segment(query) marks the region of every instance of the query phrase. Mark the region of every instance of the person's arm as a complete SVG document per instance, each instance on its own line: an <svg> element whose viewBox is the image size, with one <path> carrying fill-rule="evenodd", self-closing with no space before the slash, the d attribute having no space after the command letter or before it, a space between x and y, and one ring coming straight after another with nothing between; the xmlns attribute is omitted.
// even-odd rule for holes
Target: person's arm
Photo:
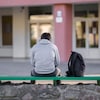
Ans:
<svg viewBox="0 0 100 100"><path fill-rule="evenodd" d="M58 48L55 46L55 66L57 67L60 63L60 57Z"/></svg>

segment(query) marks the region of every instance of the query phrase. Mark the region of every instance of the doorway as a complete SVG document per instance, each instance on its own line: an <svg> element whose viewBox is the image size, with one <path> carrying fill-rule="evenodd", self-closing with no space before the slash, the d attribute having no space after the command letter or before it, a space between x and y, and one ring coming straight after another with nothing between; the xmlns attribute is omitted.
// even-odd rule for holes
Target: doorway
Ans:
<svg viewBox="0 0 100 100"><path fill-rule="evenodd" d="M98 4L78 4L74 5L74 13L73 28L73 50L78 52L82 54L84 58L89 59L100 59L100 33L99 29L100 31L99 14L99 8Z"/></svg>
<svg viewBox="0 0 100 100"><path fill-rule="evenodd" d="M85 18L76 18L74 22L74 27L75 27L74 31L75 41L75 45L74 43L75 49L74 47L75 51L81 52L80 53L86 58L100 58L100 53L99 46L100 48L99 37L100 37L99 34L99 23L98 19L94 18L95 19Z"/></svg>
<svg viewBox="0 0 100 100"><path fill-rule="evenodd" d="M52 24L53 20L53 16L51 15L33 15L35 16L31 16L30 19L30 47L31 47L39 40L42 33L47 32L51 33L52 35L52 42L53 40L53 35L54 37L53 32L53 22Z"/></svg>
<svg viewBox="0 0 100 100"><path fill-rule="evenodd" d="M53 29L54 31L53 26L53 19L52 10L52 6L38 6L34 7L29 7L29 19L30 23L29 21L30 27L30 47L31 47L39 40L42 33L47 32L51 33L53 43L54 41L54 34Z"/></svg>

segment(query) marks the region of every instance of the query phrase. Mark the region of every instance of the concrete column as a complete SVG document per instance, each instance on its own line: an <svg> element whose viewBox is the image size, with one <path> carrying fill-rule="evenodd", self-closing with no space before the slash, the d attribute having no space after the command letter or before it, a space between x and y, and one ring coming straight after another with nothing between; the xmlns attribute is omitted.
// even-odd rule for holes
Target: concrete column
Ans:
<svg viewBox="0 0 100 100"><path fill-rule="evenodd" d="M55 26L54 30L55 32L54 31L55 35L55 43L58 47L60 53L61 61L64 62L68 61L70 53L70 52L72 49L72 5L68 4L67 5L63 4L56 4L56 6L55 4L53 8L54 20L54 25L55 23L54 27Z"/></svg>
<svg viewBox="0 0 100 100"><path fill-rule="evenodd" d="M13 8L13 57L16 57L21 58L26 57L26 17L25 14L26 16L25 8L18 7L20 8L16 7L18 8Z"/></svg>

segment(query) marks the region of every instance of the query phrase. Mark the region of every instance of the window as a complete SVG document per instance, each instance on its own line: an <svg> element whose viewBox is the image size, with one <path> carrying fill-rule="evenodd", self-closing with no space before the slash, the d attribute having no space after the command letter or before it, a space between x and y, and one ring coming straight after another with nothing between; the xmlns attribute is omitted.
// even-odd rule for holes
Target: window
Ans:
<svg viewBox="0 0 100 100"><path fill-rule="evenodd" d="M2 45L5 46L11 46L12 44L12 16L2 16Z"/></svg>
<svg viewBox="0 0 100 100"><path fill-rule="evenodd" d="M97 18L98 16L98 5L96 4L79 4L81 5L76 5L74 6L75 10L74 14L75 16L75 17L88 18Z"/></svg>
<svg viewBox="0 0 100 100"><path fill-rule="evenodd" d="M88 21L89 27L89 47L92 48L98 48L99 41L98 38L99 37L98 32L98 22L96 21L90 21L89 23Z"/></svg>
<svg viewBox="0 0 100 100"><path fill-rule="evenodd" d="M76 47L79 48L85 48L86 47L85 43L86 45L85 41L86 43L86 34L85 29L86 31L85 26L85 22L83 21L77 21L75 25L75 30L76 28L75 32L76 30Z"/></svg>

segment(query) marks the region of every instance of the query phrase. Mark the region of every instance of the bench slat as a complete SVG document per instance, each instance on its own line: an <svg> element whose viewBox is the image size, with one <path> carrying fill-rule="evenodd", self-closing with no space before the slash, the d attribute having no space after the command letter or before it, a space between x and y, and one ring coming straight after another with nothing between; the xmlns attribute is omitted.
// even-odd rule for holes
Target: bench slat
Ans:
<svg viewBox="0 0 100 100"><path fill-rule="evenodd" d="M66 77L62 76L56 77L38 77L24 76L0 76L0 80L100 80L100 76L92 76L78 77Z"/></svg>

